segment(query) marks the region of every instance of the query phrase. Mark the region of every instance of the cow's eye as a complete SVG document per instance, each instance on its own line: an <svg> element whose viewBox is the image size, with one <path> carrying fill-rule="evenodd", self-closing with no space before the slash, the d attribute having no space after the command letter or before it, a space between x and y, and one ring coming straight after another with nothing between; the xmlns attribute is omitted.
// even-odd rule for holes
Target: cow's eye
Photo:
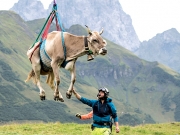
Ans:
<svg viewBox="0 0 180 135"><path fill-rule="evenodd" d="M93 42L99 43L98 42L98 40L94 39L93 38Z"/></svg>

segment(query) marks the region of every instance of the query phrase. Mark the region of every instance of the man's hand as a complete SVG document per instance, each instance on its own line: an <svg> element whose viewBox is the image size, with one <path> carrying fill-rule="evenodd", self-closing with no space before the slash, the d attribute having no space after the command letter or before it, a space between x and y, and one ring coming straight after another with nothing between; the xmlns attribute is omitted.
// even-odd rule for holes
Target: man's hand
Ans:
<svg viewBox="0 0 180 135"><path fill-rule="evenodd" d="M117 133L121 132L120 131L119 127L119 123L117 122L115 122L116 132Z"/></svg>
<svg viewBox="0 0 180 135"><path fill-rule="evenodd" d="M72 92L73 92L77 99L80 100L81 98L81 96L76 92L74 88L73 88Z"/></svg>
<svg viewBox="0 0 180 135"><path fill-rule="evenodd" d="M81 118L81 116L78 112L75 116L79 118L80 120Z"/></svg>
<svg viewBox="0 0 180 135"><path fill-rule="evenodd" d="M116 126L116 133L119 133L120 131L119 126Z"/></svg>
<svg viewBox="0 0 180 135"><path fill-rule="evenodd" d="M76 92L74 88L73 88L72 92L75 94L76 94Z"/></svg>

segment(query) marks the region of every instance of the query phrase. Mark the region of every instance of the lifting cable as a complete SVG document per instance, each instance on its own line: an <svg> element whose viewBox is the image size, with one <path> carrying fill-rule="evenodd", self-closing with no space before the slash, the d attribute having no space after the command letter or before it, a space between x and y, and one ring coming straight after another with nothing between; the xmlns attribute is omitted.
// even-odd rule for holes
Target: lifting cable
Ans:
<svg viewBox="0 0 180 135"><path fill-rule="evenodd" d="M56 0L54 0L53 5L52 11L51 12L45 22L39 34L36 39L36 40L33 44L29 49L33 48L36 42L38 42L39 39L42 34L42 36L40 42L41 42L47 38L47 33L48 35L49 29L51 24L55 17L56 26L56 30L59 31L65 32L64 31L66 30L64 30L61 22L60 17L57 11L57 5L55 1ZM43 31L43 35L42 33Z"/></svg>

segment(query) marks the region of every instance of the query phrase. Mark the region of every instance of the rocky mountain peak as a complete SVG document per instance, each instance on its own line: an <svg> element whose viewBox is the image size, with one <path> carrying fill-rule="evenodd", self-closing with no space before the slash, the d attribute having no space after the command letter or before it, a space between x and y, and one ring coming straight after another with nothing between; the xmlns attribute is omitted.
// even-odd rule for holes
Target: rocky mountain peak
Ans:
<svg viewBox="0 0 180 135"><path fill-rule="evenodd" d="M43 3L42 5L41 1L37 0L19 0L17 3L16 2L12 8L10 8L10 10L14 11L22 17L25 21L37 19L41 18L45 18L47 17L47 13L45 9L44 8Z"/></svg>
<svg viewBox="0 0 180 135"><path fill-rule="evenodd" d="M74 1L70 0L56 0L56 2L58 6L58 12L62 21L63 25L67 28L75 24L79 24L83 26L85 25L89 26L92 30L95 30L100 31L103 26L104 30L103 36L113 42L126 48L126 49L133 50L139 47L140 42L132 25L132 22L131 17L124 12L118 0L105 0L107 1L101 0L78 0ZM53 1L52 2L47 10L45 10L41 2L37 0L20 0L10 9L12 10L19 14L25 20L33 20L35 19L47 17L50 12L52 11L52 7Z"/></svg>
<svg viewBox="0 0 180 135"><path fill-rule="evenodd" d="M175 28L171 28L173 29L170 29L162 33L162 36L165 41L173 41L180 42L180 34Z"/></svg>
<svg viewBox="0 0 180 135"><path fill-rule="evenodd" d="M140 46L135 52L138 56L146 60L151 61L157 61L172 68L173 69L178 72L180 72L180 63L179 59L180 45L180 33L174 28L167 30L162 33L156 35L156 36L149 40L145 42L142 42Z"/></svg>
<svg viewBox="0 0 180 135"><path fill-rule="evenodd" d="M157 35L148 41L149 42L159 42L164 43L173 42L177 42L178 43L179 42L180 44L180 33L174 28L170 28L172 29L169 29L165 31L162 33L157 34ZM145 42L142 42L143 45ZM147 41L146 42L147 44Z"/></svg>

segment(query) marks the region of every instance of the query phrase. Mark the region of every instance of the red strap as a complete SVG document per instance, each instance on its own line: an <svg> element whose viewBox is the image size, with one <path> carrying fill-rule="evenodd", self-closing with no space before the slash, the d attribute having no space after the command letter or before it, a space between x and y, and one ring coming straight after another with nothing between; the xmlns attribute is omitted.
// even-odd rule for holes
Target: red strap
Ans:
<svg viewBox="0 0 180 135"><path fill-rule="evenodd" d="M43 34L42 37L43 40L47 38L47 36L51 23L54 16L54 14L52 14L49 19Z"/></svg>
<svg viewBox="0 0 180 135"><path fill-rule="evenodd" d="M33 54L36 49L40 46L41 42L38 42L40 43L36 46L31 54L31 55L29 59L31 63L32 63L31 59Z"/></svg>

